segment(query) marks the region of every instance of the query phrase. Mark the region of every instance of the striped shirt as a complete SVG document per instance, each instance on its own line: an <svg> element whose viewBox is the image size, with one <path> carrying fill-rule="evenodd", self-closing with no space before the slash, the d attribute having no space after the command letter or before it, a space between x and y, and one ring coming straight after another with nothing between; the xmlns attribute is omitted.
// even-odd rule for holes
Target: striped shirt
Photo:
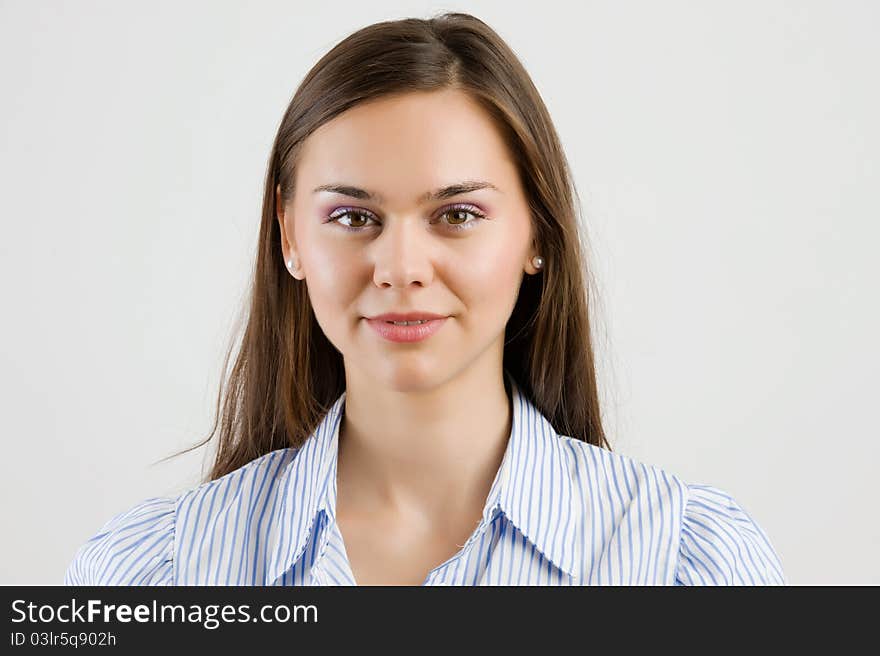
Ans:
<svg viewBox="0 0 880 656"><path fill-rule="evenodd" d="M781 562L765 532L729 494L713 486L687 483L659 468L557 433L505 370L510 387L512 427L502 462L491 487L478 525L459 551L426 574L424 585L786 585ZM337 446L345 399L344 391L301 447L273 451L222 477L175 496L148 498L112 518L77 551L63 578L66 585L356 585L335 515Z"/></svg>

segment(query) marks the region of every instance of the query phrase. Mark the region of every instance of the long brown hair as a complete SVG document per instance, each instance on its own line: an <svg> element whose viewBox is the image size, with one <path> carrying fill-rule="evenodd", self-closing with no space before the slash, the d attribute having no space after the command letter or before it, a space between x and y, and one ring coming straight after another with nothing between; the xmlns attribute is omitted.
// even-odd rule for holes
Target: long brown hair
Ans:
<svg viewBox="0 0 880 656"><path fill-rule="evenodd" d="M586 265L587 246L570 169L548 111L527 72L510 47L486 23L466 13L447 13L428 19L411 18L376 23L354 32L326 53L305 76L285 111L272 148L265 180L260 231L245 328L233 368L226 372L235 339L226 354L213 427L206 439L175 456L208 443L219 430L219 441L208 481L216 479L276 449L301 446L345 387L343 358L317 324L305 285L292 278L284 265L276 210L275 187L279 184L283 203L292 197L298 155L305 139L318 127L361 102L392 94L453 88L468 93L490 114L515 158L534 224L536 245L545 262L541 274L524 276L505 334L504 367L558 432L610 450L601 421L589 310L592 273Z"/></svg>

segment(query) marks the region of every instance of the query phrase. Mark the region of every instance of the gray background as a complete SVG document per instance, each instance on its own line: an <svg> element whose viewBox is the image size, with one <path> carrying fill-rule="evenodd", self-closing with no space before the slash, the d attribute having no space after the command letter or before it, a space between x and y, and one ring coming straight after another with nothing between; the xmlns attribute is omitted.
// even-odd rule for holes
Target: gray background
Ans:
<svg viewBox="0 0 880 656"><path fill-rule="evenodd" d="M878 239L878 84L880 5L874 2L546 2L511 11L509 2L426 3L374 2L4 2L0 3L2 290L4 310L0 356L4 454L0 464L3 531L0 583L58 584L75 550L111 516L147 497L175 494L196 484L210 454L206 448L161 465L151 463L202 438L210 429L225 347L245 289L256 243L262 179L275 130L294 89L312 64L340 39L368 23L453 9L473 13L493 26L521 57L551 111L577 179L602 298L595 317L608 433L615 451L731 493L769 533L792 584L880 583L878 500Z"/></svg>

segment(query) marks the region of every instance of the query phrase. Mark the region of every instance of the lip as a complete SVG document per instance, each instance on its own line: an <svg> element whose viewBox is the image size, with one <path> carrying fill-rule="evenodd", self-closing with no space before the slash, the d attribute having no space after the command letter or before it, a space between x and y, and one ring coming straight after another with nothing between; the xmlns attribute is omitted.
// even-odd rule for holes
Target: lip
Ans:
<svg viewBox="0 0 880 656"><path fill-rule="evenodd" d="M423 341L436 333L449 317L440 317L427 320L424 324L408 326L400 326L389 323L392 319L376 318L366 318L367 322L380 336L389 341L401 343ZM410 321L418 319L393 319L399 321Z"/></svg>
<svg viewBox="0 0 880 656"><path fill-rule="evenodd" d="M446 318L446 316L428 312L416 311L401 313L393 312L369 317L365 317L369 320L398 321L411 321L427 319L427 320L440 319Z"/></svg>

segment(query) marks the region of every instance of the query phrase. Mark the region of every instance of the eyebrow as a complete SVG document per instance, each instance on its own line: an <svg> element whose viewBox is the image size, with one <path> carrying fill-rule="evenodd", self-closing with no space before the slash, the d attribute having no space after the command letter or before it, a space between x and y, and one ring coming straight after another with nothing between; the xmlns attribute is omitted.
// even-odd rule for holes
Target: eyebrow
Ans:
<svg viewBox="0 0 880 656"><path fill-rule="evenodd" d="M418 200L422 203L431 201L444 200L462 194L484 189L490 189L501 193L496 186L486 181L470 180L449 185L426 193ZM325 184L315 188L312 193L327 192L334 193L361 200L367 200L383 204L384 200L380 194L346 184Z"/></svg>

